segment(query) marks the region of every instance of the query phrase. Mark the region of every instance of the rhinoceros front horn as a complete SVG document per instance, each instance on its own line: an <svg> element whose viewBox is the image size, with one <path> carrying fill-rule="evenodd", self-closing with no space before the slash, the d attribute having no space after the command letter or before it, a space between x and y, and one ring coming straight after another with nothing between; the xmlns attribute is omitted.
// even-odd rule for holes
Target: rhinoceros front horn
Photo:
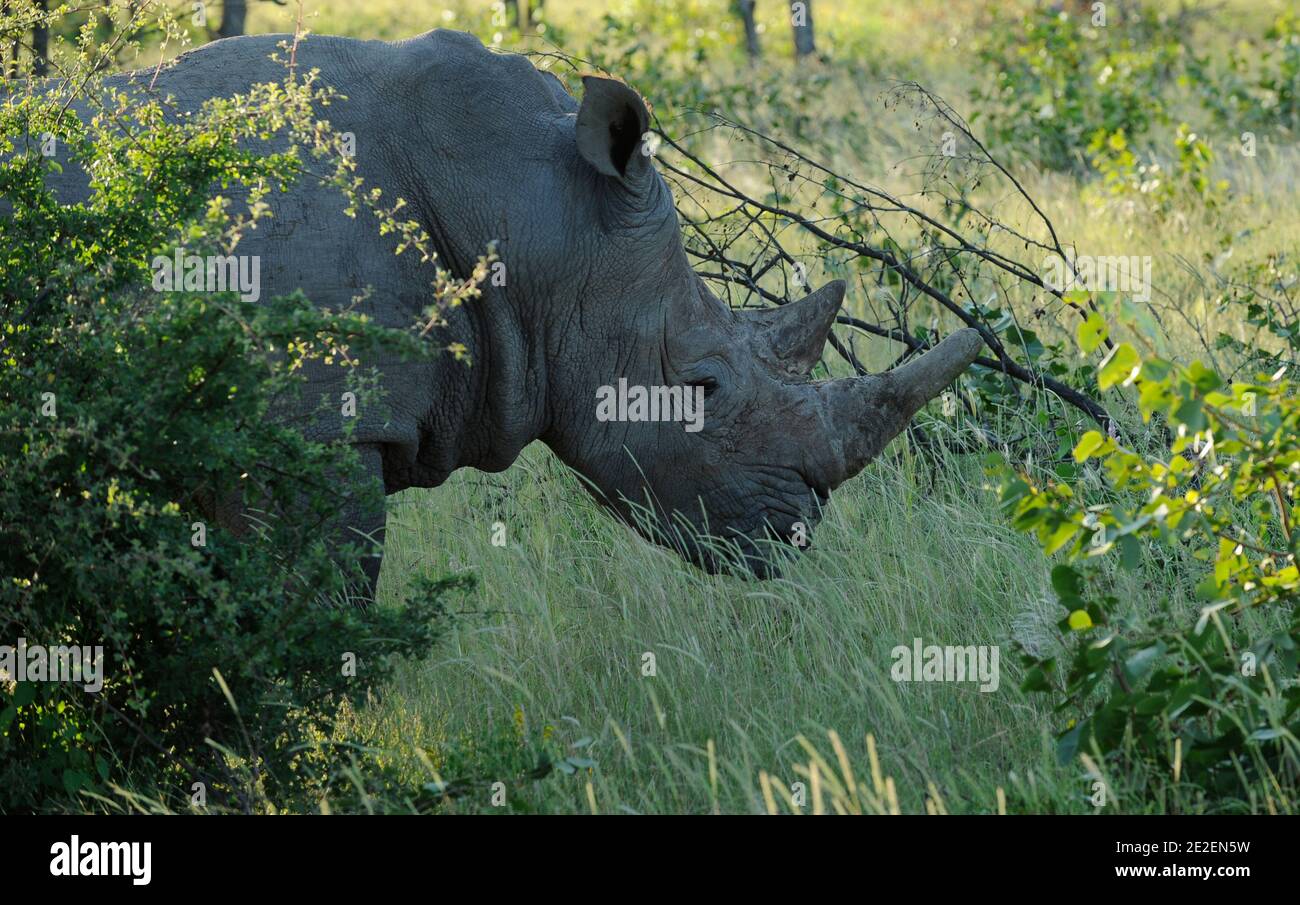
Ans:
<svg viewBox="0 0 1300 905"><path fill-rule="evenodd" d="M826 385L833 419L839 436L843 438L844 470L841 480L851 477L882 451L889 442L906 427L912 417L930 400L937 396L971 365L984 345L978 330L967 328L955 332L924 354L902 366L881 374L836 380Z"/></svg>

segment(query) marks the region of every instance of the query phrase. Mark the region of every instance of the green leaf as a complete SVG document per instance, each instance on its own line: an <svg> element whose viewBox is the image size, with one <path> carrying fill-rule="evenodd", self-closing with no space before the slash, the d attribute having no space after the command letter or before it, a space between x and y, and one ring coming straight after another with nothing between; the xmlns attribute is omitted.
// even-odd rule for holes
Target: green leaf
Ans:
<svg viewBox="0 0 1300 905"><path fill-rule="evenodd" d="M1083 720L1059 738L1057 745L1057 760L1062 765L1067 765L1073 761L1088 722Z"/></svg>
<svg viewBox="0 0 1300 905"><path fill-rule="evenodd" d="M1222 386L1223 382L1219 375L1206 367L1200 361L1194 361L1186 368L1186 376L1196 387L1200 392L1205 393L1215 390Z"/></svg>
<svg viewBox="0 0 1300 905"><path fill-rule="evenodd" d="M1277 729L1269 728L1257 730L1251 733L1247 740L1254 741L1269 741L1282 737L1286 734L1283 730Z"/></svg>
<svg viewBox="0 0 1300 905"><path fill-rule="evenodd" d="M1134 653L1127 658L1124 664L1124 672L1131 683L1135 684L1141 680L1153 667L1165 650L1163 642L1158 642Z"/></svg>
<svg viewBox="0 0 1300 905"><path fill-rule="evenodd" d="M62 777L64 789L70 794L75 794L81 789L89 785L90 781L89 777L85 774L79 771L69 769L63 771Z"/></svg>
<svg viewBox="0 0 1300 905"><path fill-rule="evenodd" d="M1073 450L1073 456L1077 462L1083 463L1105 444L1107 438L1097 431L1093 430L1085 433Z"/></svg>
<svg viewBox="0 0 1300 905"><path fill-rule="evenodd" d="M1044 554L1049 556L1061 549L1078 531L1078 525L1067 520L1060 523L1043 542Z"/></svg>
<svg viewBox="0 0 1300 905"><path fill-rule="evenodd" d="M1050 692L1052 687L1045 669L1041 666L1036 665L1029 670L1021 686L1021 690L1027 692Z"/></svg>
<svg viewBox="0 0 1300 905"><path fill-rule="evenodd" d="M1075 568L1066 564L1060 564L1053 568L1051 574L1051 582L1056 593L1061 598L1062 602L1079 600L1082 596L1083 580Z"/></svg>
<svg viewBox="0 0 1300 905"><path fill-rule="evenodd" d="M1084 353L1091 353L1097 349L1108 336L1108 327L1103 317L1098 312L1093 312L1077 327L1076 334L1078 344Z"/></svg>
<svg viewBox="0 0 1300 905"><path fill-rule="evenodd" d="M1163 335L1163 331L1152 314L1149 304L1136 302L1126 296L1120 300L1121 319L1124 323L1141 331L1142 335L1152 339L1158 339Z"/></svg>
<svg viewBox="0 0 1300 905"><path fill-rule="evenodd" d="M1141 368L1141 361L1135 349L1129 343L1122 343L1114 348L1104 361L1098 373L1098 384L1100 389L1104 391L1117 384L1126 385L1135 378Z"/></svg>

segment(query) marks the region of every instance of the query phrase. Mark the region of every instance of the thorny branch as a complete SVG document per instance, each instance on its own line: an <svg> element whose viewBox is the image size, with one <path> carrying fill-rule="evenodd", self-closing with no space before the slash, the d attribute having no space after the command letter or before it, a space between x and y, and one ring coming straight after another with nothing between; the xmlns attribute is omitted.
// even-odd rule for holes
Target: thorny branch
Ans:
<svg viewBox="0 0 1300 905"><path fill-rule="evenodd" d="M1007 277L1065 301L1063 292L1046 284L1036 269L988 246L981 237L969 235L881 189L847 177L774 138L716 113L707 115L710 125L693 133L693 138L712 129L725 129L759 145L769 156L746 164L761 164L787 184L796 180L846 204L847 215L812 217L777 199L756 197L655 122L655 132L673 153L657 157L660 168L675 184L679 193L679 214L688 232L688 253L701 265L700 276L745 288L748 294L776 306L789 300L790 287L783 284L780 290L762 282L774 269L786 279L785 263L799 270L797 259L784 246L778 234L791 226L813 236L821 246L845 251L876 264L881 282L887 273L899 278L902 293L891 307L892 324L843 315L837 323L904 344L903 358L927 350L938 337L917 335L909 326L910 301L923 296L980 333L989 352L975 363L1034 388L1047 391L1082 412L1107 432L1113 432L1113 420L1101 402L1045 373L1032 361L1018 361L977 306L962 306L935 276L954 282L973 300L965 263L989 264ZM974 214L992 231L997 230L1042 251L1058 255L1067 266L1069 260L1048 217L1010 174L996 161L943 102L919 87L915 88L950 126L962 132L988 161L1014 185L1046 227L1049 241L1036 241L961 200L965 210ZM909 256L889 235L881 218L891 216L908 219L932 239L928 246ZM866 369L849 348L833 337L831 346L860 374ZM860 221L885 234L887 241L873 245L861 235ZM746 239L748 252L732 250ZM922 272L927 265L937 269L934 277Z"/></svg>

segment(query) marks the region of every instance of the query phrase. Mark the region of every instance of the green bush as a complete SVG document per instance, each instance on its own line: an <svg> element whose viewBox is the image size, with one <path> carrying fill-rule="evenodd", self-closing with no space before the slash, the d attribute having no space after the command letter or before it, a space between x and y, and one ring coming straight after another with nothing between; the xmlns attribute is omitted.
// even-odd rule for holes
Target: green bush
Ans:
<svg viewBox="0 0 1300 905"><path fill-rule="evenodd" d="M1141 164L1122 131L1110 134L1096 132L1088 149L1091 164L1101 177L1101 190L1106 196L1134 200L1159 217L1167 217L1177 211L1179 203L1192 199L1210 209L1226 198L1229 186L1226 181L1213 179L1211 173L1215 155L1206 139L1192 131L1187 123L1180 123L1173 137L1176 157L1167 168L1154 157Z"/></svg>
<svg viewBox="0 0 1300 905"><path fill-rule="evenodd" d="M1246 130L1274 134L1275 139L1287 140L1274 132L1280 128L1293 136L1300 131L1300 16L1282 13L1259 39L1250 40L1246 47L1229 47L1224 65L1217 65L1208 57L1188 57L1189 84L1196 86L1202 104L1213 116L1217 124L1236 137Z"/></svg>
<svg viewBox="0 0 1300 905"><path fill-rule="evenodd" d="M1025 650L1026 690L1051 695L1068 721L1059 736L1058 752L1063 762L1088 755L1104 776L1110 771L1147 770L1149 799L1166 792L1198 791L1228 809L1235 800L1266 809L1269 801L1293 800L1300 781L1300 685L1296 675L1300 648L1300 574L1297 570L1300 467L1300 388L1281 370L1230 383L1197 361L1183 366L1119 342L1097 371L1101 391L1131 387L1144 420L1166 428L1169 447L1150 453L1093 430L1082 437L1072 453L1077 464L1098 463L1106 494L1088 494L1083 487L1021 473L1005 475L1000 494L1018 529L1037 536L1048 554L1061 554L1051 580L1062 609L1060 651ZM1135 571L1148 559L1177 561L1180 569L1200 567L1199 606L1171 594L1145 614L1121 604L1111 561ZM1094 323L1078 335L1085 352L1096 351L1109 330Z"/></svg>
<svg viewBox="0 0 1300 905"><path fill-rule="evenodd" d="M1186 123L1180 123L1164 168L1155 155L1171 144L1153 132L1171 123L1171 112L1182 99L1208 113L1209 122L1237 142L1245 132L1264 133L1280 143L1300 128L1300 19L1281 14L1261 36L1227 49L1222 64L1213 56L1189 52L1187 35L1206 10L1191 6L1171 15L1153 3L1110 9L1106 25L1094 26L1092 18L1039 6L1016 23L996 20L976 46L976 58L992 76L971 91L973 124L979 120L988 139L999 149L1018 151L1048 169L1099 172L1110 191L1133 195L1154 191L1166 197L1183 188L1209 199L1223 190L1208 181L1208 144ZM1155 204L1167 207L1170 199L1162 196ZM1185 91L1170 92L1175 83Z"/></svg>
<svg viewBox="0 0 1300 905"><path fill-rule="evenodd" d="M434 355L412 333L379 329L357 314L319 311L300 295L251 303L231 293L150 292L150 261L177 248L231 253L242 231L265 212L262 197L298 178L303 147L328 157L331 132L312 112L327 99L302 74L239 99L212 102L192 117L168 123L160 106L108 96L99 116L86 123L66 111L62 92L12 94L0 109L0 483L0 644L102 646L102 688L93 692L71 682L0 680L0 811L109 807L138 791L170 809L206 799L206 806L254 810L289 801L311 804L338 767L322 744L342 703L360 700L388 674L395 656L424 656L445 624L444 595L464 581L425 582L400 606L359 608L347 599L352 576L335 563L355 561L362 548L326 550L320 526L344 505L383 505L381 488L363 479L348 445L311 442L267 413L301 392L300 366L309 359L345 367L377 349L409 355ZM62 204L45 184L57 164L41 152L52 136L94 179L88 200ZM239 540L211 518L212 501L233 499L259 512L259 527ZM250 139L277 133L306 136L306 144L269 156L248 149ZM74 64L72 82L99 93L88 50ZM249 192L249 215L236 216L218 194L243 188ZM362 368L351 367L359 393L374 383ZM341 157L336 181L355 189Z"/></svg>
<svg viewBox="0 0 1300 905"><path fill-rule="evenodd" d="M999 22L987 30L988 37L975 48L978 61L993 76L990 84L976 87L971 93L976 112L970 117L972 124L982 121L985 134L997 147L1021 151L1046 168L1061 170L1086 168L1085 150L1096 137L1123 133L1131 141L1139 140L1167 117L1163 85L1182 64L1182 47L1177 27L1148 7L1138 6L1121 22L1120 10L1110 10L1111 21L1097 28L1089 18L1073 17L1067 12L1040 6L1017 23Z"/></svg>

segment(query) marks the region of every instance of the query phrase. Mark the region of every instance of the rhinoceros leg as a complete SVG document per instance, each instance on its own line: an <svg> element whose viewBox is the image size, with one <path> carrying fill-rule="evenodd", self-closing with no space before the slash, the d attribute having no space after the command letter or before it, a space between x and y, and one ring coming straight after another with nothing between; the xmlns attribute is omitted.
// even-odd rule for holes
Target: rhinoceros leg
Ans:
<svg viewBox="0 0 1300 905"><path fill-rule="evenodd" d="M374 601L381 565L386 516L381 446L359 443L356 447L360 462L357 484L349 487L347 494L340 494L340 508L320 526L321 535L329 548L338 552L334 557L335 562L348 578L348 595L352 602L362 606ZM203 517L221 526L240 543L260 543L260 535L254 526L268 517L265 511L254 505L246 507L240 490L235 488L221 494L205 488L194 493L193 502ZM345 556L341 548L348 545L364 551L359 563L353 556ZM343 484L342 478L332 477L327 480Z"/></svg>
<svg viewBox="0 0 1300 905"><path fill-rule="evenodd" d="M381 567L386 517L381 447L377 445L358 445L356 449L361 460L362 478L372 486L357 488L328 529L327 540L334 545L350 544L366 548L360 562L359 586L353 588L354 602L364 605L374 601ZM340 567L355 575L355 571L348 562L339 562Z"/></svg>

